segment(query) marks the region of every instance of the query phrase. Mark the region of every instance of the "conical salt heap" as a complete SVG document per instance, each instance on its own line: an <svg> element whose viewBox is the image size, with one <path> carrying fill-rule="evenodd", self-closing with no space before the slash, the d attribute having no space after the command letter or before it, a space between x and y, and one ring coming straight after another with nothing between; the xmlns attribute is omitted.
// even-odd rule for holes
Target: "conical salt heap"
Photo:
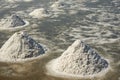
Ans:
<svg viewBox="0 0 120 80"><path fill-rule="evenodd" d="M40 19L45 17L49 17L50 15L49 11L43 8L40 8L36 9L30 13L28 14L34 18L36 18Z"/></svg>
<svg viewBox="0 0 120 80"><path fill-rule="evenodd" d="M24 26L26 24L20 17L16 15L13 15L7 18L2 20L1 23L1 27L2 27L5 28L3 27L10 28L21 26Z"/></svg>
<svg viewBox="0 0 120 80"><path fill-rule="evenodd" d="M94 51L90 46L79 40L76 40L62 55L58 58L54 60L53 60L52 64L54 68L53 69L53 70L61 73L61 72L66 74L81 75L83 76L88 75L93 75L98 73L104 70L108 67L108 62L100 56L97 54L98 53Z"/></svg>
<svg viewBox="0 0 120 80"><path fill-rule="evenodd" d="M3 59L7 60L11 60L24 59L29 58L36 57L40 55L45 53L45 51L42 45L39 44L34 40L27 34L25 33L27 32L18 32L14 34L13 33L12 37L9 38L7 42L6 40L6 43L1 47L0 52L0 59L3 60Z"/></svg>
<svg viewBox="0 0 120 80"><path fill-rule="evenodd" d="M63 2L57 1L52 5L50 6L53 8L61 8L65 6L65 3Z"/></svg>
<svg viewBox="0 0 120 80"><path fill-rule="evenodd" d="M10 26L12 27L21 26L25 25L25 23L20 17L16 15L12 15L11 18L11 25Z"/></svg>
<svg viewBox="0 0 120 80"><path fill-rule="evenodd" d="M76 5L77 1L75 0L56 0L50 7L54 9L68 9L66 10L71 9L72 9L72 7ZM78 0L78 1L79 1L80 0Z"/></svg>

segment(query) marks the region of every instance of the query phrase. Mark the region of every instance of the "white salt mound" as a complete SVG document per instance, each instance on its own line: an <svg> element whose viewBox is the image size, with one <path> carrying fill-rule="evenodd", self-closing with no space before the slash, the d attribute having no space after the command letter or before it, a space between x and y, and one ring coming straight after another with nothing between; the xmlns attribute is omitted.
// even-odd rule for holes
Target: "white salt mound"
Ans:
<svg viewBox="0 0 120 80"><path fill-rule="evenodd" d="M70 5L66 3L64 2L66 1L57 1L55 2L50 6L53 12L54 11L58 11L63 10L69 7Z"/></svg>
<svg viewBox="0 0 120 80"><path fill-rule="evenodd" d="M28 14L34 18L36 18L40 19L45 17L49 17L50 15L49 11L43 8L38 8L40 9L36 9L30 13Z"/></svg>
<svg viewBox="0 0 120 80"><path fill-rule="evenodd" d="M45 53L45 51L44 47L40 44L39 44L27 34L25 33L27 32L18 32L14 34L6 41L6 43L1 47L0 52L0 60L4 60L15 61L21 59L35 58L36 57Z"/></svg>
<svg viewBox="0 0 120 80"><path fill-rule="evenodd" d="M76 10L75 6L77 6L76 2L77 4L76 0L59 0L55 2L50 6L53 10L61 9L65 10L64 9L70 10L68 9L75 9ZM80 2L80 1L79 0L79 2Z"/></svg>
<svg viewBox="0 0 120 80"><path fill-rule="evenodd" d="M76 10L76 8L75 8L75 2L76 0L74 1L74 0L58 0L52 4L50 7L50 10L54 13L55 16L61 15L60 14L69 14L70 13L70 14L76 14L78 12L78 10ZM68 12L70 12L68 13Z"/></svg>
<svg viewBox="0 0 120 80"><path fill-rule="evenodd" d="M55 2L50 6L53 8L59 8L57 9L61 8L65 8L63 9L68 8L70 7L72 2L69 1L59 0Z"/></svg>
<svg viewBox="0 0 120 80"><path fill-rule="evenodd" d="M76 75L84 76L88 76L92 75L97 74L107 69L108 67L108 62L99 55L98 54L98 53L94 51L96 50L93 50L90 46L79 40L76 40L62 55L58 58L54 60L53 60L49 63L49 67L51 67L51 69L57 73L61 74Z"/></svg>
<svg viewBox="0 0 120 80"><path fill-rule="evenodd" d="M0 23L0 28L6 29L4 28L8 29L13 28L18 28L23 27L28 25L28 22L23 20L23 19L16 15L12 15L12 16L5 18L7 19L2 19Z"/></svg>
<svg viewBox="0 0 120 80"><path fill-rule="evenodd" d="M62 8L66 5L64 4L66 3L58 1L54 3L50 6L53 8Z"/></svg>

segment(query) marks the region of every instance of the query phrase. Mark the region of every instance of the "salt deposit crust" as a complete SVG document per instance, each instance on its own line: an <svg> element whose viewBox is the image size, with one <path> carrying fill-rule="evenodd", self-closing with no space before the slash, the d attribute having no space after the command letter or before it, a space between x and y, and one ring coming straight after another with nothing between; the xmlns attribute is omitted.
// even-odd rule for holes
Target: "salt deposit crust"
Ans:
<svg viewBox="0 0 120 80"><path fill-rule="evenodd" d="M97 77L101 77L105 76L105 74L109 72L110 69L111 71L111 67L109 66L107 66L109 67L104 70L96 74L90 75L83 75L85 76L81 75L68 74L64 72L60 72L56 70L55 71L56 67L55 66L57 65L55 65L58 59L53 59L53 60L48 63L47 63L46 67L47 71L46 74L49 75L57 77L68 78L75 78L73 79L77 78L75 79L79 78L78 79L84 78L85 79ZM109 60L107 59L104 60L108 61L109 64Z"/></svg>
<svg viewBox="0 0 120 80"><path fill-rule="evenodd" d="M110 68L109 64L109 60L105 59L102 57L88 45L83 42L79 40L76 40L60 57L49 62L46 66L47 70L48 70L48 74L56 76L66 77L70 78L68 77L83 78L91 78L104 76L109 70Z"/></svg>

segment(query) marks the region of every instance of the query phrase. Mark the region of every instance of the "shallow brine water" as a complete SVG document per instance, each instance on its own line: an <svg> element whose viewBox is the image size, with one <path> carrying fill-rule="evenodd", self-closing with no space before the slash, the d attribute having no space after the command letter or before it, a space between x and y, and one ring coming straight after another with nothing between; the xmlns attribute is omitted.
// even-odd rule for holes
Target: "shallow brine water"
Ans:
<svg viewBox="0 0 120 80"><path fill-rule="evenodd" d="M75 0L78 2L70 2L74 4L71 8L67 7L69 8L64 7L62 8L63 12L57 11L52 12L50 6L57 0L35 0L32 2L27 2L9 3L2 0L0 2L0 19L2 19L13 14L17 14L28 21L29 21L30 25L21 29L15 30L0 30L0 46L2 46L9 37L14 33L22 30L26 30L29 34L31 36L37 41L44 44L49 48L49 52L37 59L23 62L12 63L6 62L0 62L0 80L76 80L120 80L120 28L120 1L118 0ZM45 67L48 62L60 56L67 48L69 46L77 39L80 39L84 41L89 44L98 51L101 55L110 60L110 63L111 69L105 76L97 78L97 77L90 79L65 78L57 77L51 75L51 74L47 73L47 71ZM38 19L33 18L30 16L28 14L35 9L40 8L45 8L49 10L47 11L51 11L52 16L46 18ZM71 1L73 0L69 0L67 1Z"/></svg>

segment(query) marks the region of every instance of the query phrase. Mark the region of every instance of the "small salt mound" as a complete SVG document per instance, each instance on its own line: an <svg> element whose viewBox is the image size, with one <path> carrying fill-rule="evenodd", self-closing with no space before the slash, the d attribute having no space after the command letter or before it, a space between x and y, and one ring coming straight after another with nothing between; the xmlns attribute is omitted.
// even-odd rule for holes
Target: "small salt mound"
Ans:
<svg viewBox="0 0 120 80"><path fill-rule="evenodd" d="M54 11L55 10L65 9L69 7L70 7L70 5L66 3L64 2L66 1L58 1L54 2L51 6L51 7Z"/></svg>
<svg viewBox="0 0 120 80"><path fill-rule="evenodd" d="M48 66L49 66L48 68L52 67L50 68L54 71L51 71L51 72L55 71L54 72L59 74L62 75L60 74L66 75L66 74L70 75L85 76L89 76L97 74L107 69L108 67L108 62L99 55L98 54L98 53L93 50L90 46L79 40L76 40L62 55L58 58L54 60L51 61Z"/></svg>
<svg viewBox="0 0 120 80"><path fill-rule="evenodd" d="M51 5L52 8L61 8L65 7L65 3L63 2L58 1Z"/></svg>
<svg viewBox="0 0 120 80"><path fill-rule="evenodd" d="M18 28L23 27L28 25L28 22L23 20L23 19L16 15L12 15L12 16L5 18L7 19L2 19L0 23L0 28L6 29L4 28L8 29L13 28Z"/></svg>
<svg viewBox="0 0 120 80"><path fill-rule="evenodd" d="M65 9L68 8L69 5L67 4L63 1L57 1L53 3L50 7L50 9L53 13L54 17L58 17L60 13L61 14L66 14Z"/></svg>
<svg viewBox="0 0 120 80"><path fill-rule="evenodd" d="M59 0L55 2L50 6L51 11L55 12L54 13L54 15L65 14L75 14L79 11L77 10L76 9L76 4L74 0Z"/></svg>
<svg viewBox="0 0 120 80"><path fill-rule="evenodd" d="M18 32L14 34L13 33L12 37L9 38L7 42L6 40L6 43L1 47L0 52L0 60L5 60L14 61L18 60L22 59L21 60L23 59L34 58L45 53L45 51L44 47L40 44L39 44L27 34L25 33L27 32Z"/></svg>
<svg viewBox="0 0 120 80"><path fill-rule="evenodd" d="M49 17L50 15L50 14L47 10L43 8L38 8L40 9L36 9L29 14L31 16L34 18L36 18L40 19L45 17Z"/></svg>
<svg viewBox="0 0 120 80"><path fill-rule="evenodd" d="M51 7L53 10L64 9L71 9L74 5L75 7L75 1L73 0L59 0L55 2L51 5Z"/></svg>

